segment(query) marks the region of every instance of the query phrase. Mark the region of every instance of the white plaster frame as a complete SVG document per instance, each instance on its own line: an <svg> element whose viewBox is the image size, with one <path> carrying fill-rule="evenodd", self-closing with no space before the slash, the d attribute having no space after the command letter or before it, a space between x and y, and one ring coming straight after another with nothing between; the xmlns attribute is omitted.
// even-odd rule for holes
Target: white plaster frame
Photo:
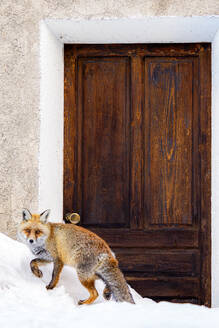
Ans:
<svg viewBox="0 0 219 328"><path fill-rule="evenodd" d="M156 17L124 18L76 20L61 20L51 19L40 22L40 67L41 73L40 96L40 114L41 118L40 133L39 168L39 209L52 208L52 217L61 220L63 211L63 145L64 103L63 99L64 77L63 44L68 43L165 43L212 42L212 306L219 306L219 200L219 163L219 16L204 16L178 17Z"/></svg>

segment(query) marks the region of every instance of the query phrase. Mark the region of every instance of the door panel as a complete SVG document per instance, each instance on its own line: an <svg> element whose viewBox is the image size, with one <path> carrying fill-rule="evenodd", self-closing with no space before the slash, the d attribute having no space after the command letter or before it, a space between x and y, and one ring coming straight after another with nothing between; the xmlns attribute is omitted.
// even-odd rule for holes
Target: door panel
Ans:
<svg viewBox="0 0 219 328"><path fill-rule="evenodd" d="M154 277L145 278L139 277L133 279L133 277L127 277L127 281L131 284L133 288L137 290L141 290L143 295L147 295L147 297L152 298L156 300L167 300L167 301L178 298L182 300L186 298L186 302L191 299L195 299L198 304L200 301L200 283L198 278L188 278L180 277L176 278L176 277L172 278L172 277L167 278L161 276L160 278Z"/></svg>
<svg viewBox="0 0 219 328"><path fill-rule="evenodd" d="M211 50L209 44L157 45L144 45L140 44L122 45L65 45L65 134L64 157L64 215L69 212L78 211L81 216L81 224L95 232L108 242L119 260L120 266L130 284L143 296L163 300L210 305L210 256L211 252L210 233L210 109L210 58Z"/></svg>
<svg viewBox="0 0 219 328"><path fill-rule="evenodd" d="M163 276L174 276L176 277L181 276L186 277L193 276L198 276L200 272L200 253L196 250L169 250L165 249L161 250L156 250L145 248L136 248L130 249L118 248L114 248L122 270L129 275L129 272L135 272L136 275L141 276L149 277L152 275L156 277Z"/></svg>
<svg viewBox="0 0 219 328"><path fill-rule="evenodd" d="M125 248L138 247L159 248L169 248L178 249L182 248L199 247L199 232L195 231L180 229L163 229L160 228L156 229L139 230L133 229L113 229L109 227L108 229L100 228L92 228L93 231L99 235L102 235L107 242L113 247L117 247L124 246Z"/></svg>
<svg viewBox="0 0 219 328"><path fill-rule="evenodd" d="M112 58L108 57L91 58L79 58L78 63L78 108L81 113L82 127L81 125L82 135L81 153L82 159L82 180L81 178L83 196L81 208L84 225L113 226L125 226L129 224L129 144L130 109L129 100L130 95L128 91L130 87L130 72L129 57Z"/></svg>
<svg viewBox="0 0 219 328"><path fill-rule="evenodd" d="M145 156L144 160L145 166L145 191L148 196L146 204L148 212L149 223L155 225L159 224L164 225L174 224L179 225L183 224L191 225L193 216L192 209L192 186L193 182L192 175L193 163L192 159L193 143L193 133L192 126L193 118L193 59L161 58L154 57L152 58L145 58L145 87L144 100L145 106L144 110L145 116Z"/></svg>

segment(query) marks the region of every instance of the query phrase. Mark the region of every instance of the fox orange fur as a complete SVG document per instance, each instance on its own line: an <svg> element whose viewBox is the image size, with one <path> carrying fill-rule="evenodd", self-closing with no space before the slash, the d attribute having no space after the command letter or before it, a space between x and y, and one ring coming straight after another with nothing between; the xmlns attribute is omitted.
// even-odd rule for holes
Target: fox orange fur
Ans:
<svg viewBox="0 0 219 328"><path fill-rule="evenodd" d="M33 273L38 277L42 277L42 272L39 268L40 265L50 262L54 262L54 267L51 281L46 288L51 290L57 285L61 271L64 265L69 265L75 268L79 279L81 283L90 292L90 297L86 300L78 302L80 304L92 304L99 295L95 287L95 280L101 278L106 285L104 292L104 298L109 299L112 293L115 299L120 302L125 301L132 303L134 302L124 277L118 266L118 262L114 256L106 242L94 233L88 230L74 224L52 223L46 223L50 212L49 209L41 214L31 214L27 209L23 209L23 219L18 228L18 237L31 248L32 253L37 257L31 261L30 266Z"/></svg>

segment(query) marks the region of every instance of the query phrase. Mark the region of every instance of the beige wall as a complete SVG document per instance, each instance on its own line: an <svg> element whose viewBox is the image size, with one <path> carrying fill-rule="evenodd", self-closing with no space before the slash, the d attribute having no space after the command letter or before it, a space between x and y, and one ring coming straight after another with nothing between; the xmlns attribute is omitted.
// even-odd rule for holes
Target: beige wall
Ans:
<svg viewBox="0 0 219 328"><path fill-rule="evenodd" d="M27 207L36 212L38 207L38 162L40 118L39 111L39 101L40 97L39 90L40 77L39 66L39 22L46 18L93 18L141 16L166 16L219 15L219 0L154 0L146 1L139 0L89 1L83 0L79 1L61 0L1 0L0 7L0 98L1 102L0 121L0 231L15 237L16 224L20 219L20 214L22 207Z"/></svg>

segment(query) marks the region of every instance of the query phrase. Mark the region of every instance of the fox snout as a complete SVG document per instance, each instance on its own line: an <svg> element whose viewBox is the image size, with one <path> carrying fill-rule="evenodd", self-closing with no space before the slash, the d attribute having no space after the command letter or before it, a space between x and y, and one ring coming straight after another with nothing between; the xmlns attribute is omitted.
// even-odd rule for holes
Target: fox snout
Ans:
<svg viewBox="0 0 219 328"><path fill-rule="evenodd" d="M30 239L27 241L31 244L33 244L35 242L34 239Z"/></svg>
<svg viewBox="0 0 219 328"><path fill-rule="evenodd" d="M33 231L34 232L30 231L26 231L27 229L23 231L23 234L25 238L27 243L30 244L34 244L36 243L38 238L35 232Z"/></svg>

